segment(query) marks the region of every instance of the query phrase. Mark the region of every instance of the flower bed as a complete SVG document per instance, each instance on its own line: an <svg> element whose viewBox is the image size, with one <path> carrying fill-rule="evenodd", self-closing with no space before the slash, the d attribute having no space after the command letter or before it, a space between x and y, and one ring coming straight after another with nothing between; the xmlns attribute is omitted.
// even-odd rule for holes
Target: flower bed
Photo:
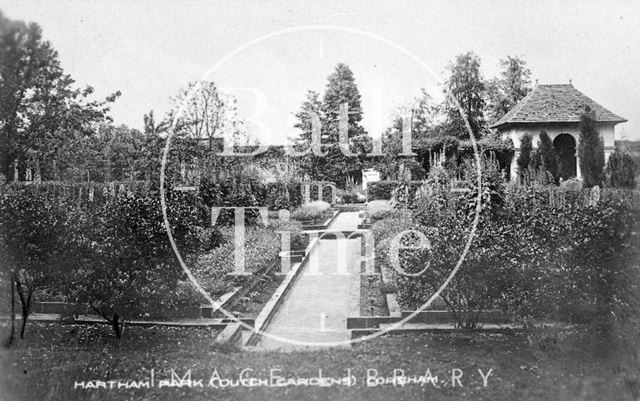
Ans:
<svg viewBox="0 0 640 401"><path fill-rule="evenodd" d="M218 231L220 237L219 244L198 258L194 265L192 270L195 277L208 294L215 299L237 286L253 285L257 286L247 290L237 302L248 304L251 300L266 296L272 286L268 283L279 280L279 275L270 274L274 271L280 271L281 238L277 231L289 231L291 238L291 249L299 249L304 247L305 239L300 233L300 227L298 223L292 221L287 223L278 221L266 227L245 227L245 246L243 251L246 275L235 274L237 269L235 256L236 248L235 227L222 227ZM193 304L200 304L206 301L187 280L181 285L182 291L178 296ZM260 276L256 282L256 275Z"/></svg>

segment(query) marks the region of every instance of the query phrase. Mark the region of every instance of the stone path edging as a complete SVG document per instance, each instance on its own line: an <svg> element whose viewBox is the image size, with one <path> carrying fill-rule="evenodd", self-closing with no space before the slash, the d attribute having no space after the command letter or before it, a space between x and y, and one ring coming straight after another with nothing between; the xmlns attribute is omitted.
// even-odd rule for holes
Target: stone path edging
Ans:
<svg viewBox="0 0 640 401"><path fill-rule="evenodd" d="M276 291L271 297L258 316L256 317L254 326L255 330L248 338L245 344L247 346L252 346L256 344L260 337L259 332L265 330L271 319L274 315L279 305L282 303L295 280L303 269L304 265L308 262L311 254L319 242L319 238L313 238L305 251L305 255L301 262L294 264Z"/></svg>
<svg viewBox="0 0 640 401"><path fill-rule="evenodd" d="M224 329L229 324L235 321L227 318L205 319L197 318L199 319L165 320L160 321L156 320L126 320L125 325L144 326L191 327L207 327ZM77 319L71 320L65 320L61 314L40 314L36 313L29 316L28 321L65 323L68 324L112 324L103 318L95 315L80 315ZM250 326L254 325L255 319L249 318L241 318L239 320ZM10 316L1 316L0 321L10 321ZM16 316L16 322L21 321L21 316Z"/></svg>
<svg viewBox="0 0 640 401"><path fill-rule="evenodd" d="M314 225L302 226L302 232L304 233L308 232L321 231L326 230L336 218L341 211L337 210L335 210L332 216L323 223L322 224Z"/></svg>

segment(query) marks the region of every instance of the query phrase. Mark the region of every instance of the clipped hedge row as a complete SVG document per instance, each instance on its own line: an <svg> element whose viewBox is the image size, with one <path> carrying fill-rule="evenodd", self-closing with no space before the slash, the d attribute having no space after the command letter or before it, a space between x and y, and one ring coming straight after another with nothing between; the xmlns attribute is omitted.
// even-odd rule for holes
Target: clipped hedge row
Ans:
<svg viewBox="0 0 640 401"><path fill-rule="evenodd" d="M201 181L198 188L198 195L202 204L208 208L212 206L243 207L266 207L270 210L279 210L284 209L293 210L303 205L303 190L301 181L277 182L270 182L266 183L252 178L244 178L240 180L220 180L216 181L208 180ZM322 201L331 202L331 187L323 184L322 193ZM311 200L318 200L318 185L311 184L309 194Z"/></svg>
<svg viewBox="0 0 640 401"><path fill-rule="evenodd" d="M380 181L378 182L371 183L367 185L368 201L375 200L388 200L392 198L392 194L395 189L400 187L404 185L408 185L413 194L423 183L423 181Z"/></svg>
<svg viewBox="0 0 640 401"><path fill-rule="evenodd" d="M302 204L302 189L299 182L284 182L264 183L254 179L247 179L239 182L232 180L223 180L219 181L205 180L201 181L198 190L199 197L203 204L208 207L215 206L226 206L247 207L251 206L262 207L267 207L271 210L290 209L294 209Z"/></svg>

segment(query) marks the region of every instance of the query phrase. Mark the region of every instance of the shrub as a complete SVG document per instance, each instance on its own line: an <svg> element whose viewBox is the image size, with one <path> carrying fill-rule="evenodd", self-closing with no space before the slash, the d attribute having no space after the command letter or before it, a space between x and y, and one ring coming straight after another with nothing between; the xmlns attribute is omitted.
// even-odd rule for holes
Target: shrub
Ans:
<svg viewBox="0 0 640 401"><path fill-rule="evenodd" d="M307 221L316 220L321 218L327 215L327 212L330 208L330 204L326 202L322 201L315 201L310 203L302 205L299 209L297 209L291 213L291 218L295 220L302 221Z"/></svg>
<svg viewBox="0 0 640 401"><path fill-rule="evenodd" d="M394 188L398 185L398 181L380 181L367 184L367 194L369 200L387 200L391 199L391 194Z"/></svg>
<svg viewBox="0 0 640 401"><path fill-rule="evenodd" d="M286 209L290 210L294 209L302 204L302 198L301 183L296 181L291 181L287 182L274 182L260 185L261 192L258 191L259 195L257 199L258 205L267 207L271 210L277 210Z"/></svg>
<svg viewBox="0 0 640 401"><path fill-rule="evenodd" d="M393 206L391 205L389 201L383 200L373 200L375 201L368 202L366 211L370 221L374 222L382 219L389 216L394 210Z"/></svg>
<svg viewBox="0 0 640 401"><path fill-rule="evenodd" d="M66 237L69 243L65 256L70 270L67 276L65 292L70 301L89 304L93 310L110 322L117 337L121 338L124 321L157 310L169 309L175 306L173 298L166 295L175 291L183 272L175 256L165 230L159 196L155 194L141 195L122 195L94 209L79 211L67 225ZM183 255L188 255L199 246L194 226L197 220L191 205L181 196L169 197L167 199L167 213L173 237Z"/></svg>
<svg viewBox="0 0 640 401"><path fill-rule="evenodd" d="M393 195L393 191L401 187L408 186L413 192L422 185L422 181L379 181L377 182L369 183L367 186L367 197L369 201L374 200L388 200L392 199Z"/></svg>
<svg viewBox="0 0 640 401"><path fill-rule="evenodd" d="M458 319L458 325L469 328L478 327L477 310L482 309L499 309L527 325L540 319L552 319L591 324L600 334L599 338L611 338L605 331L616 327L616 319L623 319L618 324L632 332L634 326L626 316L637 316L638 280L628 279L639 276L637 244L640 230L637 196L623 191L604 191L598 201L589 191L571 191L553 186L543 187L510 186L501 188L500 203L490 201L491 196L483 196L483 211L474 237L460 270L440 296ZM391 216L375 223L373 229L376 242L376 262L391 270L398 292L398 301L406 307L416 308L428 300L437 290L454 268L469 237L473 215L464 209L468 194L451 194L447 185L436 185L434 176L430 183L429 195L416 205L411 216ZM410 228L422 232L430 241L430 248L421 249L401 248L398 253L399 270L393 269L389 252L391 236ZM402 240L404 245L418 245L416 235L408 235ZM417 276L406 275L420 273L429 261L429 268ZM490 189L490 180L483 180ZM463 320L461 312L467 312Z"/></svg>
<svg viewBox="0 0 640 401"><path fill-rule="evenodd" d="M353 190L338 190L337 195L341 202L342 203L346 204L355 203L358 201L357 192Z"/></svg>
<svg viewBox="0 0 640 401"><path fill-rule="evenodd" d="M463 183L459 188L468 190L462 193L461 198L466 205L465 210L469 213L475 214L476 205L479 197L482 210L493 210L502 206L503 202L505 185L503 176L496 158L491 155L487 157L483 155L480 159L480 164L479 168L475 159L468 159L464 162L462 171ZM480 170L481 178L481 188L478 187L478 170Z"/></svg>
<svg viewBox="0 0 640 401"><path fill-rule="evenodd" d="M413 226L413 221L411 211L399 209L395 209L383 219L375 222L372 227L372 230L376 244L376 249L378 248L378 244L383 244L385 240L390 238L402 231Z"/></svg>
<svg viewBox="0 0 640 401"><path fill-rule="evenodd" d="M41 290L64 274L60 252L66 245L61 235L63 215L63 207L55 200L48 199L45 192L36 186L3 186L0 195L0 253L2 257L3 275L9 278L11 288L17 290L21 306L22 325L19 337L24 338L26 325L36 293ZM13 338L13 329L10 338Z"/></svg>
<svg viewBox="0 0 640 401"><path fill-rule="evenodd" d="M621 153L617 151L610 155L607 165L607 172L610 185L614 187L633 188L635 187L636 164L628 153Z"/></svg>
<svg viewBox="0 0 640 401"><path fill-rule="evenodd" d="M361 203L366 201L366 196L362 194L360 190L354 187L349 188L351 189L342 190L338 188L337 195L341 202L341 203L346 204L357 203Z"/></svg>
<svg viewBox="0 0 640 401"><path fill-rule="evenodd" d="M485 218L479 227L461 269L457 273L449 285L441 292L440 296L455 317L458 325L465 328L478 328L478 311L496 308L508 290L510 273L514 265L510 254L504 253L509 249L501 232L493 219ZM398 250L399 270L395 270L393 275L398 291L398 301L405 306L414 309L425 303L438 289L455 267L468 240L470 221L459 214L451 213L430 227L422 225L416 226L416 230L426 236L430 242L430 248L414 249L417 244L415 237L408 235L402 239L403 245L410 247Z"/></svg>
<svg viewBox="0 0 640 401"><path fill-rule="evenodd" d="M579 191L582 187L583 189L583 184L581 179L575 177L569 179L565 181L561 181L560 183L560 187L569 191Z"/></svg>
<svg viewBox="0 0 640 401"><path fill-rule="evenodd" d="M392 190L391 201L395 208L407 208L412 206L416 198L417 191L422 187L422 182L415 182L401 182Z"/></svg>

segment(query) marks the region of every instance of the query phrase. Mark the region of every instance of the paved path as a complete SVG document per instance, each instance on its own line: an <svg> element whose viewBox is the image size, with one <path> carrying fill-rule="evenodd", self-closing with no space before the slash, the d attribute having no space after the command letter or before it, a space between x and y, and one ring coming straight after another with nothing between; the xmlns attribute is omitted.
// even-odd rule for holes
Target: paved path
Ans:
<svg viewBox="0 0 640 401"><path fill-rule="evenodd" d="M328 227L328 231L352 231L357 229L357 227L361 220L359 216L359 212L340 212L337 216Z"/></svg>
<svg viewBox="0 0 640 401"><path fill-rule="evenodd" d="M356 261L360 251L361 239L321 239L319 243L310 256L310 262L305 265L266 330L267 333L298 341L325 343L331 347L333 342L351 339L346 328L346 320L350 313L350 295L353 286L357 284L359 291L359 282L353 274L357 268L359 273L359 265ZM329 226L328 231L354 231L360 221L359 212L342 212ZM306 346L284 342L268 337L262 337L257 347L269 350L295 350L307 348Z"/></svg>

